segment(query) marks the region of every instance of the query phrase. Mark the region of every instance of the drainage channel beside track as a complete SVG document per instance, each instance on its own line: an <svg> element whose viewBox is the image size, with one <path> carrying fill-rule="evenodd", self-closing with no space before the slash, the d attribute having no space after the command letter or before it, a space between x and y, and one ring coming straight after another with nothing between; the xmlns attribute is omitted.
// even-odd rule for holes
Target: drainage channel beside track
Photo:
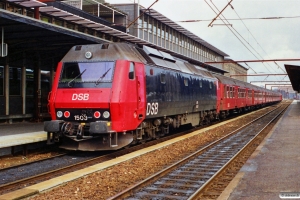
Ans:
<svg viewBox="0 0 300 200"><path fill-rule="evenodd" d="M123 198L128 199L195 199L201 196L208 198L216 195L213 191L207 192L207 188L220 173L224 171L229 164L242 152L243 152L260 133L285 110L288 105L285 104L250 122L246 125L229 134L217 141L190 155L171 166L157 173L143 181L125 190L110 198L110 200Z"/></svg>

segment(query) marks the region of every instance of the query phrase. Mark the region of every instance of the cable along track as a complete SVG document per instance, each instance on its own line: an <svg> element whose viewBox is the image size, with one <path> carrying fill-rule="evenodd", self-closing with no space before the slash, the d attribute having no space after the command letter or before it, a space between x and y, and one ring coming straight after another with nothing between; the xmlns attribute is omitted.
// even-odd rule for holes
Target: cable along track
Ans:
<svg viewBox="0 0 300 200"><path fill-rule="evenodd" d="M195 199L208 184L236 157L252 142L260 133L286 109L287 105L282 105L241 127L209 145L203 148L161 171L108 199L158 199Z"/></svg>

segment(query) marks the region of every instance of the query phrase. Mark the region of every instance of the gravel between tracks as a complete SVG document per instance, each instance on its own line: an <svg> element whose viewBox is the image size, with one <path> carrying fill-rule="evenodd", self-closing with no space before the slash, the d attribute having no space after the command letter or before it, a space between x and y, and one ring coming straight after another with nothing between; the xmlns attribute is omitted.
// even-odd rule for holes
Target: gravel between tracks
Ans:
<svg viewBox="0 0 300 200"><path fill-rule="evenodd" d="M84 199L93 200L106 199L114 195L119 192L159 171L165 167L174 163L182 158L190 152L192 152L232 131L253 119L253 115L260 115L270 109L272 108L266 108L250 115L239 118L234 121L207 131L182 141L140 156L130 160L98 172L68 183L64 185L27 199L34 200L38 200L45 199L49 200L56 199Z"/></svg>

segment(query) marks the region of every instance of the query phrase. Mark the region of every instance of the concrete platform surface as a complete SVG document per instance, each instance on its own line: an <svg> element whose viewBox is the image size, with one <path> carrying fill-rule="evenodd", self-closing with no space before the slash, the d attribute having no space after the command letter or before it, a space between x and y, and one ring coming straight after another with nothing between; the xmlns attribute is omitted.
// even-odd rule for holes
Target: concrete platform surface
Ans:
<svg viewBox="0 0 300 200"><path fill-rule="evenodd" d="M11 147L20 145L33 143L38 142L46 141L47 139L47 132L42 131L40 132L36 132L19 134L9 135L0 137L0 148Z"/></svg>
<svg viewBox="0 0 300 200"><path fill-rule="evenodd" d="M278 122L263 142L252 155L245 165L241 169L239 173L218 199L223 199L235 200L239 199L244 200L257 200L296 199L300 199L300 101L294 100L288 108L282 118Z"/></svg>
<svg viewBox="0 0 300 200"><path fill-rule="evenodd" d="M23 154L26 154L27 150L28 149L32 149L39 148L46 145L47 135L47 133L43 130L44 126L42 122L41 123L31 122L18 122L20 123L6 124L0 124L0 156L3 156L13 154L16 152L23 151Z"/></svg>
<svg viewBox="0 0 300 200"><path fill-rule="evenodd" d="M35 132L39 132L44 130L44 123L42 122L17 122L19 123L7 124L0 124L0 137L2 136L18 134L28 133Z"/></svg>

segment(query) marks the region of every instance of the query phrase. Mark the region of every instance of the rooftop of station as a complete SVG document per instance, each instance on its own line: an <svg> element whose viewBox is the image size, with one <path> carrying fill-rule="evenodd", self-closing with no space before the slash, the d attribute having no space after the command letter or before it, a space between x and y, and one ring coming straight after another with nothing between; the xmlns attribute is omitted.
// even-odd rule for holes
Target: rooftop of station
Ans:
<svg viewBox="0 0 300 200"><path fill-rule="evenodd" d="M289 77L294 91L298 91L296 92L300 93L300 66L292 65L285 64L285 66L287 73Z"/></svg>
<svg viewBox="0 0 300 200"><path fill-rule="evenodd" d="M204 63L161 46L131 35L126 32L126 27L106 20L100 17L93 15L73 6L58 1L10 0L2 0L0 3L0 26L3 27L4 38L4 42L8 44L8 48L9 56L14 58L9 60L10 66L18 66L25 65L29 67L39 62L42 70L49 70L55 66L72 46L85 44L89 44L113 42L128 42L140 45L146 45L168 53L178 58L185 59L194 64L198 64L204 68L219 73L224 73L225 71L219 68ZM228 55L177 24L151 8L151 15L184 34L215 52L223 56ZM113 11L114 15L124 16L124 13L118 9L106 4L97 3L105 15L110 15ZM36 10L43 16L39 19L35 19ZM0 58L0 63L6 63L5 58ZM8 2L11 6L7 9L6 5ZM77 26L77 28L69 27L73 25Z"/></svg>

